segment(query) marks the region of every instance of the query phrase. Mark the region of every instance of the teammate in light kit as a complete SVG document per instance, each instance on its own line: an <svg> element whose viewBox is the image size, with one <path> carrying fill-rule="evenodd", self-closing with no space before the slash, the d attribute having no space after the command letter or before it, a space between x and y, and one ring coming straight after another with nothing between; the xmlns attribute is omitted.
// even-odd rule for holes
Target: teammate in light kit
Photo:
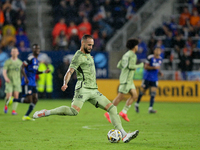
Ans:
<svg viewBox="0 0 200 150"><path fill-rule="evenodd" d="M100 108L105 110L109 112L112 123L116 129L120 130L122 134L123 138L123 142L126 143L135 138L136 138L139 132L138 130L135 131L130 133L126 133L122 126L121 121L117 113L117 108L102 94L98 91L96 81L96 73L95 68L94 61L90 53L94 44L94 41L91 35L85 35L82 37L81 44L81 48L75 54L69 67L69 68L64 77L63 85L61 88L62 91L65 91L67 89L68 85L67 85L74 71L76 71L78 80L76 84L74 97L73 98L72 102L71 107L67 106L63 106L55 108L56 109L36 111L33 116L33 118L38 118L47 116L52 115L58 115L77 116L80 111L84 103L84 102L88 101L92 104L97 108L99 107Z"/></svg>
<svg viewBox="0 0 200 150"><path fill-rule="evenodd" d="M22 63L23 62L19 59L18 58L19 52L17 48L12 48L11 51L11 58L6 61L3 68L3 76L6 82L5 84L6 102L13 94L14 98L18 98L19 96L19 92L21 92L21 81L20 70ZM18 103L16 101L12 106L12 115L16 115L17 114L16 111ZM4 109L4 113L7 113L8 109L7 105L5 105Z"/></svg>
<svg viewBox="0 0 200 150"><path fill-rule="evenodd" d="M162 61L162 57L160 56L161 52L161 48L160 47L156 47L154 50L154 54L152 54L148 56L144 67L146 70L145 69L144 79L142 83L142 88L139 95L136 103L135 104L135 109L138 114L139 112L139 103L142 97L145 93L148 88L150 88L150 103L148 112L151 113L156 113L156 110L153 109L154 101L158 84L158 75L160 74L162 76L164 75L160 72L160 68Z"/></svg>
<svg viewBox="0 0 200 150"><path fill-rule="evenodd" d="M138 43L139 43L137 39L129 39L126 44L126 46L129 50L124 54L122 58L118 63L117 68L121 69L121 72L119 80L120 80L120 84L117 97L113 100L113 105L117 106L123 98L125 93L126 95L128 92L131 96L126 102L126 103L123 109L119 114L123 119L129 122L130 121L127 115L127 112L131 106L131 105L137 97L137 92L135 86L133 82L133 78L135 70L135 69L143 67L145 65L142 63L136 65L137 60L137 56L135 53L137 52L138 48ZM109 113L107 112L104 114L108 121L111 122L110 119Z"/></svg>
<svg viewBox="0 0 200 150"><path fill-rule="evenodd" d="M8 107L13 102L26 103L30 103L29 107L26 113L23 117L22 120L35 120L30 117L29 116L32 111L34 108L38 100L38 95L36 87L36 80L35 78L36 74L47 73L51 72L50 71L49 69L43 72L39 72L38 69L38 64L39 62L37 58L40 52L40 48L38 44L34 44L33 47L33 54L29 56L28 57L23 63L21 69L21 71L23 76L22 81L22 98L17 99L12 97L9 98L7 102Z"/></svg>

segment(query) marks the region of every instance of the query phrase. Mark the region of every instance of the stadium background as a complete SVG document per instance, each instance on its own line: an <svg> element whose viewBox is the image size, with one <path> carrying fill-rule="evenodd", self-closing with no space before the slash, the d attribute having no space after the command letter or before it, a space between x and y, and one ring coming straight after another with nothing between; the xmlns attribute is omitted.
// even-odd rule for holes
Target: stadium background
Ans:
<svg viewBox="0 0 200 150"><path fill-rule="evenodd" d="M24 0L19 0L20 2L13 0L9 1L1 0L0 7L0 34L0 48L2 52L0 54L1 66L1 82L0 97L4 98L4 81L2 75L2 70L3 64L8 57L11 48L15 46L19 48L20 52L19 59L24 60L31 51L31 45L38 42L41 46L42 54L46 53L55 69L53 76L53 89L52 98L71 98L68 93L73 93L72 89L68 91L63 95L60 90L60 86L58 83L57 70L63 65L63 61L66 57L70 61L71 57L80 46L80 37L85 33L92 34L95 40L95 46L91 55L94 57L95 65L97 69L97 81L100 91L111 100L117 95L118 79L120 71L116 67L117 62L125 51L125 42L132 37L136 37L140 39L138 58L138 62L144 61L147 55L151 53L154 46L160 44L162 47L164 60L161 70L164 74L164 77L160 78L159 85L159 90L155 101L172 102L199 102L200 98L199 94L200 90L199 84L200 74L200 19L199 15L200 11L200 0L112 0L101 0L95 1L87 0L83 1L77 0L62 0L58 1L54 0L32 0L28 1ZM135 83L139 90L142 79L143 70L136 70ZM64 24L59 22L62 18L66 21ZM148 101L148 96L144 96L144 101ZM189 20L184 22L180 19L185 18ZM186 66L186 61L190 61L190 65ZM187 13L182 13L186 7ZM63 29L64 35L60 34ZM75 25L71 25L72 20ZM177 40L180 36L182 40ZM186 52L187 57L183 57Z"/></svg>

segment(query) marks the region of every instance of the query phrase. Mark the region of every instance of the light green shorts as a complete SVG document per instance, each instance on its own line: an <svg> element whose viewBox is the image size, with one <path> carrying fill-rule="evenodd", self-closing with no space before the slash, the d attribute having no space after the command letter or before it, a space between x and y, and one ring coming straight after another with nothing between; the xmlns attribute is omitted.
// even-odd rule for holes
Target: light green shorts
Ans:
<svg viewBox="0 0 200 150"><path fill-rule="evenodd" d="M84 103L84 102L88 101L92 104L97 108L99 107L103 109L105 109L105 106L110 103L111 103L107 98L96 89L90 89L82 88L80 89L75 91L74 97L72 101L72 104L70 105L75 105L79 107L79 108L83 108L82 107Z"/></svg>
<svg viewBox="0 0 200 150"><path fill-rule="evenodd" d="M135 89L135 85L133 84L120 84L118 90L118 92L125 94L127 94L131 89Z"/></svg>
<svg viewBox="0 0 200 150"><path fill-rule="evenodd" d="M5 93L11 93L15 91L17 92L21 92L21 84L14 84L11 82L9 83L5 83Z"/></svg>

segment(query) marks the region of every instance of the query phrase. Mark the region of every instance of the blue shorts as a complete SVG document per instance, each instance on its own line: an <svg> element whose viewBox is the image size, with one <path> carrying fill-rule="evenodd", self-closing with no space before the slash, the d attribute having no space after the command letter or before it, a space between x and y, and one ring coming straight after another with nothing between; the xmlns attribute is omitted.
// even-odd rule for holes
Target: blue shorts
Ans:
<svg viewBox="0 0 200 150"><path fill-rule="evenodd" d="M144 89L148 89L150 87L158 87L158 81L153 81L143 80L142 85L141 85Z"/></svg>
<svg viewBox="0 0 200 150"><path fill-rule="evenodd" d="M36 86L22 85L22 91L21 96L24 97L29 96L27 95L32 95L33 93L37 93L37 89Z"/></svg>

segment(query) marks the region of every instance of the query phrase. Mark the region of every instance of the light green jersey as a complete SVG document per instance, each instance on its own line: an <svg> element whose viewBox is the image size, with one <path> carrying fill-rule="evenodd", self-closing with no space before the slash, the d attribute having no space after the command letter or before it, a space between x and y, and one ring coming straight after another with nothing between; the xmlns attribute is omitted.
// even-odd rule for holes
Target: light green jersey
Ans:
<svg viewBox="0 0 200 150"><path fill-rule="evenodd" d="M72 59L72 61L69 67L70 68L72 68L76 70L77 78L78 81L77 81L75 89L77 90L78 89L83 88L81 87L92 89L96 89L98 88L96 82L96 73L95 68L94 61L90 54L85 54L79 50L75 53L75 54Z"/></svg>
<svg viewBox="0 0 200 150"><path fill-rule="evenodd" d="M6 61L3 68L4 69L7 71L7 75L10 80L14 85L19 84L21 85L21 78L20 74L21 70L20 72L21 68L20 70L22 63L23 62L19 59L15 60L12 60L11 58L7 60Z"/></svg>
<svg viewBox="0 0 200 150"><path fill-rule="evenodd" d="M132 84L133 82L134 70L135 72L136 67L135 67L137 59L137 55L131 50L128 51L123 55L121 60L118 63L117 67L122 70L121 71L121 72L119 80L120 80L120 84Z"/></svg>

